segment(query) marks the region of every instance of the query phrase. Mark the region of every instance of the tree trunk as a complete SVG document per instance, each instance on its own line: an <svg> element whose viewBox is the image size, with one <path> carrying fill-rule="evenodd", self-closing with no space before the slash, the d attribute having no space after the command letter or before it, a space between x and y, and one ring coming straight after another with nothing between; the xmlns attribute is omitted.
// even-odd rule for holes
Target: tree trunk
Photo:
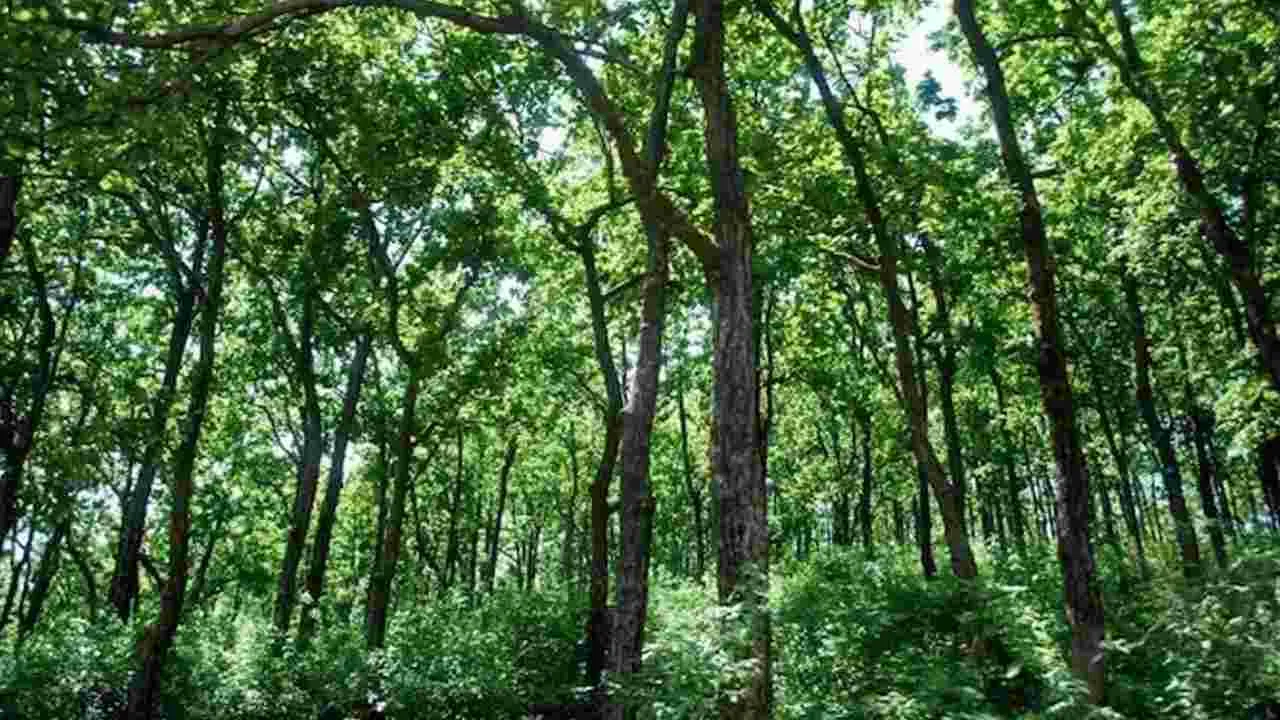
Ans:
<svg viewBox="0 0 1280 720"><path fill-rule="evenodd" d="M650 442L656 408L660 372L665 295L669 263L669 239L661 228L648 228L649 254L647 273L644 283L637 361L622 421L620 543L617 610L612 635L612 669L623 683L640 671L648 604L648 572L650 563L655 503L649 484L650 462ZM608 706L606 716L612 720L636 716L636 703L614 703Z"/></svg>
<svg viewBox="0 0 1280 720"><path fill-rule="evenodd" d="M1143 533L1137 514L1137 502L1134 496L1132 476L1130 472L1127 454L1118 441L1105 402L1098 402L1097 407L1104 438L1116 466L1119 482L1121 510L1129 533L1135 545L1140 569L1145 577L1148 572L1148 564L1145 552Z"/></svg>
<svg viewBox="0 0 1280 720"><path fill-rule="evenodd" d="M376 481L374 489L374 504L376 508L376 516L372 549L368 574L372 581L382 563L382 555L385 544L387 517L389 513L388 495L394 470L389 459L388 437L389 433L385 427L380 427L378 441L379 448ZM371 610L374 600L373 592L375 584L371 581L366 592L365 619L372 617Z"/></svg>
<svg viewBox="0 0 1280 720"><path fill-rule="evenodd" d="M1001 441L1000 457L1005 471L1011 533L1019 550L1024 550L1026 542L1026 522L1021 496L1022 485L1017 474L1012 435L1008 423L1008 416L1003 382L997 367L992 363L989 373L996 396L999 415L998 425Z"/></svg>
<svg viewBox="0 0 1280 720"><path fill-rule="evenodd" d="M831 88L820 60L798 12L793 12L790 24L779 15L769 0L757 0L757 5L783 37L802 52L809 76L819 90L826 116L841 146L846 163L853 172L859 200L872 231L880 254L878 275L889 312L895 343L895 356L903 398L911 425L912 450L937 498L944 523L944 534L950 551L953 574L963 579L975 578L977 574L965 523L963 488L946 475L929 442L927 416L924 412L915 378L914 361L908 339L911 334L911 324L898 288L898 239L891 235L880 206L880 200L866 165L861 146L846 124L842 104Z"/></svg>
<svg viewBox="0 0 1280 720"><path fill-rule="evenodd" d="M25 613L18 619L18 642L20 646L37 625L60 565L62 547L70 528L71 515L67 514L58 524L46 544L39 564L36 570Z"/></svg>
<svg viewBox="0 0 1280 720"><path fill-rule="evenodd" d="M152 401L146 444L137 480L134 484L124 514L116 556L115 569L109 589L110 600L122 622L128 621L139 586L139 556L146 526L146 519L149 500L165 443L165 430L194 317L195 288L177 288L175 316L170 335L161 385Z"/></svg>
<svg viewBox="0 0 1280 720"><path fill-rule="evenodd" d="M417 428L416 409L420 385L420 370L411 363L403 399L396 451L394 481L384 538L370 582L369 603L366 624L366 642L369 650L382 649L385 643L389 601L402 544L403 520L410 480L410 470Z"/></svg>
<svg viewBox="0 0 1280 720"><path fill-rule="evenodd" d="M862 485L860 498L859 515L861 523L863 548L867 558L871 560L875 556L872 531L873 525L871 496L873 483L872 430L872 417L868 414L861 416L862 436Z"/></svg>
<svg viewBox="0 0 1280 720"><path fill-rule="evenodd" d="M1258 452L1259 458L1259 476L1264 502L1271 517L1271 526L1280 531L1280 435L1269 439L1260 444Z"/></svg>
<svg viewBox="0 0 1280 720"><path fill-rule="evenodd" d="M305 645L314 633L317 607L323 595L333 530L336 523L336 514L345 478L345 463L348 445L355 431L356 412L361 394L366 365L372 348L372 333L366 331L357 339L354 354L349 364L341 414L335 433L324 499L317 522L316 532L312 543L309 567L305 582L305 588L310 600L303 608L299 628L299 641Z"/></svg>
<svg viewBox="0 0 1280 720"><path fill-rule="evenodd" d="M1136 375L1136 390L1138 406L1160 460L1162 478L1181 556L1183 572L1188 578L1200 574L1200 553L1194 524L1186 505L1178 460L1170 436L1170 431L1161 421L1156 410L1151 378L1152 362L1144 315L1139 299L1136 279L1127 271L1124 275L1124 290L1134 325L1134 348Z"/></svg>
<svg viewBox="0 0 1280 720"><path fill-rule="evenodd" d="M1109 58L1117 68L1120 78L1135 98L1147 108L1175 166L1181 186L1200 211L1202 233L1227 265L1232 282L1244 299L1246 325L1261 362L1269 376L1273 387L1280 392L1280 338L1272 315L1268 289L1253 267L1252 248L1238 234L1228 218L1222 202L1206 186L1199 162L1182 142L1180 134L1169 118L1164 99L1149 78L1133 36L1131 26L1122 0L1110 0L1111 11L1121 39L1121 53L1117 53L1102 37L1101 41ZM1096 35L1101 36L1101 30L1094 28Z"/></svg>
<svg viewBox="0 0 1280 720"><path fill-rule="evenodd" d="M18 222L17 205L20 193L22 179L19 174L0 176L0 272L4 268L12 247L12 241L16 233Z"/></svg>
<svg viewBox="0 0 1280 720"><path fill-rule="evenodd" d="M689 501L692 519L693 547L695 551L694 578L700 583L704 576L706 564L706 535L703 514L703 493L695 482L689 446L689 437L687 425L687 414L684 401L684 389L682 383L677 383L676 387L681 439L681 450L686 493Z"/></svg>
<svg viewBox="0 0 1280 720"><path fill-rule="evenodd" d="M297 473L297 481L290 525L286 534L285 549L275 602L274 623L278 636L277 643L282 642L288 631L297 594L297 578L318 486L321 462L324 450L321 410L318 396L314 354L315 320L318 288L314 287L312 262L309 257L305 262L301 321L296 346L288 339L298 379L303 391L304 399L301 415L303 419L303 446ZM277 321L282 331L287 332L287 318L281 308ZM315 250L314 244L308 244L308 256ZM282 645L276 644L276 652L281 651Z"/></svg>
<svg viewBox="0 0 1280 720"><path fill-rule="evenodd" d="M200 346L197 364L193 370L186 428L181 442L175 454L172 478L172 507L169 517L169 574L161 595L159 617L147 628L138 648L140 666L131 680L128 702L128 717L132 720L151 720L158 699L164 664L175 637L181 616L188 574L191 503L194 492L194 469L213 379L218 315L222 300L228 232L223 203L223 157L226 128L225 102L220 102L213 120L207 155L207 169L209 192L209 223L212 235L212 248L200 321Z"/></svg>
<svg viewBox="0 0 1280 720"><path fill-rule="evenodd" d="M30 401L25 414L20 414L7 397L0 401L0 538L6 537L16 524L22 513L18 500L26 462L34 448L38 429L41 425L45 407L55 378L56 354L54 348L58 336L50 302L46 278L30 233L25 233L20 239L27 272L35 289L40 328L36 349L36 361L30 373ZM63 317L63 338L69 317Z"/></svg>
<svg viewBox="0 0 1280 720"><path fill-rule="evenodd" d="M731 662L752 662L740 686L721 695L720 713L723 720L765 720L772 705L770 627L767 599L769 576L768 500L759 450L759 405L754 330L752 259L753 245L751 215L738 148L737 123L725 70L726 43L723 0L694 0L695 35L689 68L701 98L704 122L704 148L712 187L718 262L714 296L714 423L713 473L717 484L719 513L718 597L723 604L741 604L745 634L736 627L725 627L724 634Z"/></svg>
<svg viewBox="0 0 1280 720"><path fill-rule="evenodd" d="M461 549L460 526L462 514L464 463L464 437L462 425L458 424L456 435L456 453L457 461L453 489L451 494L444 575L440 590L447 591L453 587L458 573L458 566L461 561Z"/></svg>
<svg viewBox="0 0 1280 720"><path fill-rule="evenodd" d="M955 11L964 35L986 82L985 91L990 104L1009 181L1019 189L1021 198L1021 227L1038 349L1038 369L1043 409L1050 422L1057 475L1056 511L1058 556L1063 571L1066 614L1072 633L1072 667L1079 678L1087 683L1091 701L1101 705L1105 699L1105 680L1102 644L1105 632L1102 599L1095 576L1095 567L1089 532L1089 481L1083 448L1078 433L1067 364L1060 335L1053 259L1032 174L1023 157L999 59L977 22L972 0L955 0Z"/></svg>
<svg viewBox="0 0 1280 720"><path fill-rule="evenodd" d="M576 544L577 502L579 483L575 426L571 423L566 445L568 460L566 471L568 473L571 486L570 495L561 516L563 531L561 554L561 578L569 589L572 598L580 588L576 586L578 560Z"/></svg>
<svg viewBox="0 0 1280 720"><path fill-rule="evenodd" d="M518 444L518 436L514 435L509 440L499 478L498 495L493 524L486 540L486 563L484 568L483 579L485 593L493 593L500 542L510 474L516 455Z"/></svg>
<svg viewBox="0 0 1280 720"><path fill-rule="evenodd" d="M1226 543L1215 491L1214 476L1216 472L1212 450L1212 440L1216 418L1211 410L1196 405L1193 400L1188 400L1188 407L1191 415L1192 435L1198 466L1198 489L1203 511L1208 523L1211 542L1218 567L1225 570L1228 566ZM1191 397L1190 388L1187 396Z"/></svg>

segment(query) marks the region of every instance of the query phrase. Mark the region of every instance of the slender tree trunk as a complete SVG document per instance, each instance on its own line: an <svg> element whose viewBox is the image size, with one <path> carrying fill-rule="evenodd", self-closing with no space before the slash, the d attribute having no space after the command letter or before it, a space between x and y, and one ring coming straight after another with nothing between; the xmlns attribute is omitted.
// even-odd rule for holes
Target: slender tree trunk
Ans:
<svg viewBox="0 0 1280 720"><path fill-rule="evenodd" d="M1238 234L1228 218L1222 202L1205 184L1202 169L1197 159L1183 143L1179 132L1170 119L1163 97L1148 76L1134 38L1123 0L1110 0L1110 8L1121 39L1121 52L1116 52L1103 37L1100 29L1093 28L1109 59L1117 68L1120 78L1133 96L1147 108L1175 166L1181 186L1197 207L1201 217L1201 230L1214 249L1226 262L1231 280L1244 299L1246 324L1250 337L1275 389L1280 390L1280 338L1271 311L1269 292L1253 266L1252 249Z"/></svg>
<svg viewBox="0 0 1280 720"><path fill-rule="evenodd" d="M461 549L460 526L463 511L464 461L464 437L462 425L458 424L456 436L456 452L457 462L450 504L449 520L445 561L444 580L441 586L442 592L452 588L456 580L461 559Z"/></svg>
<svg viewBox="0 0 1280 720"><path fill-rule="evenodd" d="M27 539L20 560L10 562L9 580L3 608L0 612L0 631L7 627L9 620L13 613L18 592L29 567L33 544L35 526L34 517L27 527ZM17 557L18 533L16 527L13 532L14 557Z"/></svg>
<svg viewBox="0 0 1280 720"><path fill-rule="evenodd" d="M863 547L867 558L873 558L875 554L872 532L873 526L871 494L873 481L872 434L872 417L867 413L861 417L862 437L862 484L859 513L861 523Z"/></svg>
<svg viewBox="0 0 1280 720"><path fill-rule="evenodd" d="M1116 467L1119 480L1121 510L1128 531L1135 545L1140 569L1145 577L1148 572L1148 564L1145 551L1143 535L1136 508L1138 504L1134 496L1133 483L1129 467L1127 454L1118 442L1105 402L1098 402L1097 407L1103 435Z"/></svg>
<svg viewBox="0 0 1280 720"><path fill-rule="evenodd" d="M1150 341L1147 336L1145 318L1138 295L1137 283L1132 274L1126 272L1124 276L1125 293L1134 324L1135 359L1137 396L1138 405L1159 458L1163 483L1181 554L1183 571L1186 576L1193 577L1200 573L1200 552L1194 524L1186 505L1181 474L1170 431L1161 421L1157 413L1151 379Z"/></svg>
<svg viewBox="0 0 1280 720"><path fill-rule="evenodd" d="M1212 439L1216 420L1212 411L1198 406L1190 399L1188 405L1191 415L1192 435L1198 466L1198 489L1203 512L1208 523L1211 542L1219 568L1226 569L1228 564L1225 536L1217 502L1214 479L1215 471L1212 449ZM1189 399L1191 394L1188 387Z"/></svg>
<svg viewBox="0 0 1280 720"><path fill-rule="evenodd" d="M17 213L17 206L21 188L22 178L19 174L0 176L0 272L4 268L12 247L12 241L16 233L19 217Z"/></svg>
<svg viewBox="0 0 1280 720"><path fill-rule="evenodd" d="M57 525L47 542L36 570L25 613L20 616L18 623L18 643L21 644L31 633L38 623L60 565L63 544L70 529L70 516L68 513Z"/></svg>
<svg viewBox="0 0 1280 720"><path fill-rule="evenodd" d="M689 435L687 425L687 414L684 401L684 389L682 383L677 383L676 387L681 439L681 450L686 493L689 499L692 521L693 547L696 553L693 576L700 583L705 574L706 560L706 535L703 514L703 497L702 492L695 483L691 457L689 450Z"/></svg>
<svg viewBox="0 0 1280 720"><path fill-rule="evenodd" d="M936 576L937 568L933 550L931 509L929 499L929 486L927 470L917 464L918 493L913 503L916 520L916 535L922 569L925 578L931 579Z"/></svg>
<svg viewBox="0 0 1280 720"><path fill-rule="evenodd" d="M374 490L374 502L376 509L376 516L372 549L368 573L371 580L375 577L382 563L382 555L385 544L386 527L389 508L388 494L394 469L389 458L388 429L383 426L379 428L378 443L379 447L376 480ZM374 583L370 582L366 592L365 619L372 617L372 607L374 600ZM368 629L366 623L366 634Z"/></svg>
<svg viewBox="0 0 1280 720"><path fill-rule="evenodd" d="M1103 651L1105 628L1102 600L1095 574L1094 558L1089 533L1089 477L1077 427L1067 363L1060 334L1053 259L1032 174L1023 157L1011 112L1002 66L976 19L972 0L955 0L955 10L963 33L986 82L985 91L991 107L1008 177L1021 194L1021 225L1035 329L1039 346L1038 369L1044 413L1049 418L1058 478L1056 500L1058 558L1063 571L1066 614L1072 633L1072 665L1076 675L1087 683L1091 701L1101 705L1105 700L1105 679Z"/></svg>
<svg viewBox="0 0 1280 720"><path fill-rule="evenodd" d="M311 261L307 259L302 302L302 317L296 346L291 348L304 399L301 415L303 419L303 446L297 474L297 483L290 524L286 534L284 556L278 582L274 616L274 623L279 642L283 642L290 626L297 593L297 579L318 487L320 468L324 450L321 410L317 388L314 354L314 343L317 288L313 288ZM282 328L287 328L285 312L280 311L278 320ZM282 645L277 644L276 651L282 650Z"/></svg>
<svg viewBox="0 0 1280 720"><path fill-rule="evenodd" d="M485 593L493 593L503 519L507 497L510 472L514 463L518 446L518 436L512 435L508 442L499 478L498 495L493 524L487 537L486 548L487 559L484 569L483 580Z"/></svg>
<svg viewBox="0 0 1280 720"><path fill-rule="evenodd" d="M394 479L390 506L382 544L370 582L368 615L366 621L366 643L370 650L381 649L385 643L390 597L402 544L403 520L410 480L410 470L417 428L416 409L420 387L420 370L412 363L408 369L408 378L402 401L401 414L396 451Z"/></svg>
<svg viewBox="0 0 1280 720"><path fill-rule="evenodd" d="M824 69L798 12L793 12L789 22L780 16L769 0L757 0L756 5L766 15L777 31L803 54L806 70L819 91L826 116L841 146L846 163L853 172L859 200L872 231L880 254L878 275L887 304L895 343L895 357L904 402L911 423L912 449L918 463L923 467L939 503L954 574L963 579L976 578L977 570L970 546L964 514L964 487L946 475L929 442L927 414L923 412L919 389L916 385L913 354L909 342L911 323L899 292L897 262L899 239L891 234L882 214L879 196L867 168L861 145L846 124L842 104L831 88Z"/></svg>
<svg viewBox="0 0 1280 720"><path fill-rule="evenodd" d="M305 588L310 600L302 610L299 629L299 640L304 646L314 634L317 608L324 591L333 530L341 493L345 480L345 463L348 445L355 431L356 412L361 394L367 361L372 350L372 333L366 331L357 339L354 354L349 364L341 414L335 433L324 499L318 516L316 532L312 543L309 567L305 582Z"/></svg>
<svg viewBox="0 0 1280 720"><path fill-rule="evenodd" d="M175 455L172 476L172 506L169 517L169 574L161 595L159 616L146 630L138 649L140 665L131 682L128 701L128 717L132 720L150 720L156 707L165 662L180 623L186 587L189 561L189 536L195 465L213 379L218 318L223 292L228 231L224 210L223 185L224 139L227 132L225 102L220 102L214 118L207 153L209 197L209 223L212 235L212 249L200 322L200 346L198 360L192 374L190 399L184 435Z"/></svg>
<svg viewBox="0 0 1280 720"><path fill-rule="evenodd" d="M127 621L138 592L139 555L145 530L148 504L165 443L165 432L186 347L193 324L195 292L193 288L179 288L177 294L175 317L172 325L161 386L152 400L147 439L137 481L133 485L121 529L114 572L109 591L111 601L121 621Z"/></svg>
<svg viewBox="0 0 1280 720"><path fill-rule="evenodd" d="M577 500L579 488L575 426L571 423L567 443L568 464L566 469L571 486L570 494L561 518L563 529L561 556L561 578L569 588L571 598L581 589L576 586L578 561L576 543Z"/></svg>
<svg viewBox="0 0 1280 720"><path fill-rule="evenodd" d="M47 282L31 233L24 233L20 239L27 272L34 287L40 327L35 353L35 362L30 374L30 400L25 414L20 414L7 398L0 398L0 538L7 536L23 513L18 502L26 462L34 448L38 429L42 423L44 410L54 382L57 354L54 348L58 335L49 297ZM69 317L63 317L63 338ZM16 184L11 191L17 192Z"/></svg>
<svg viewBox="0 0 1280 720"><path fill-rule="evenodd" d="M80 572L84 584L85 598L88 610L88 617L90 624L96 624L98 616L99 599L96 572L89 555L73 540L66 545L68 551Z"/></svg>
<svg viewBox="0 0 1280 720"><path fill-rule="evenodd" d="M1022 485L1017 474L1012 435L1008 423L1008 416L1003 382L997 367L992 363L989 373L996 396L999 415L998 425L1001 441L1000 457L1005 471L1011 533L1019 550L1025 550L1026 538L1026 522L1021 496Z"/></svg>
<svg viewBox="0 0 1280 720"><path fill-rule="evenodd" d="M661 228L649 228L649 254L647 274L644 283L637 361L622 422L621 470L620 555L616 620L612 638L612 667L623 683L640 671L648 604L648 572L650 563L655 503L650 487L650 441L656 409L660 373L665 295L669 263L669 239ZM636 715L637 703L609 705L606 717L616 720Z"/></svg>

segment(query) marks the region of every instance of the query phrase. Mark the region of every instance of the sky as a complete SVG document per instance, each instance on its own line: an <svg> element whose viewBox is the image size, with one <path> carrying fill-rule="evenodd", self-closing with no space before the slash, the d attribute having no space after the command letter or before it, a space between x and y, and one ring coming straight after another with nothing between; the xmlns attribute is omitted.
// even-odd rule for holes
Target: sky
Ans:
<svg viewBox="0 0 1280 720"><path fill-rule="evenodd" d="M943 95L957 99L958 117L952 121L937 121L930 115L925 118L933 131L944 137L955 139L959 130L982 110L965 91L965 76L959 66L949 60L944 52L933 50L930 46L929 35L945 27L949 17L947 3L935 0L924 8L915 27L895 49L894 60L905 69L908 87L914 87L930 69L941 86Z"/></svg>

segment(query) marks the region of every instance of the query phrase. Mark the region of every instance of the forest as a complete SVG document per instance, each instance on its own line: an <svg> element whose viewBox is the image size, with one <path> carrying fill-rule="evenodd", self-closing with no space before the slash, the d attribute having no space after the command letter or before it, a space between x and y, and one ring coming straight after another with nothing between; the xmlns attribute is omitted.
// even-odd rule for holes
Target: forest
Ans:
<svg viewBox="0 0 1280 720"><path fill-rule="evenodd" d="M0 718L28 720L565 720L1280 718L1280 115L1280 4L1264 0L8 0L0 6Z"/></svg>

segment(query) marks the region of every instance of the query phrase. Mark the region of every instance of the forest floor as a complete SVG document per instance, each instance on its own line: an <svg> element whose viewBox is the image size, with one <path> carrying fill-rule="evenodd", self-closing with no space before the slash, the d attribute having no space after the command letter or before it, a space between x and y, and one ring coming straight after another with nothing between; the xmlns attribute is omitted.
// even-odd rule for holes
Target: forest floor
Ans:
<svg viewBox="0 0 1280 720"><path fill-rule="evenodd" d="M775 714L777 718L1042 718L1090 716L1064 658L1067 635L1056 563L1049 545L1038 545L1021 554L999 552L981 557L984 573L975 585L945 577L923 580L910 548L883 547L879 558L868 561L860 549L830 550L775 566L771 593L775 616ZM330 607L325 628L309 649L274 654L268 611L222 605L184 621L166 695L167 717L194 720L247 720L321 717L322 709L362 707L374 692L387 717L408 720L518 718L533 704L573 703L581 681L583 602L554 583L530 594L509 586L481 599L457 595L400 600L385 653L366 654L358 613L341 622ZM1280 548L1269 535L1233 546L1233 564L1193 583L1183 579L1172 558L1154 558L1148 579L1108 546L1098 552L1106 605L1109 708L1091 716L1135 718L1245 718L1249 707L1280 694ZM645 698L645 717L661 720L716 718L717 691L736 671L718 645L719 628L733 612L716 605L712 586L655 573L643 682L617 693ZM0 663L5 718L75 718L86 689L123 686L131 666L129 627L81 620L46 629Z"/></svg>

